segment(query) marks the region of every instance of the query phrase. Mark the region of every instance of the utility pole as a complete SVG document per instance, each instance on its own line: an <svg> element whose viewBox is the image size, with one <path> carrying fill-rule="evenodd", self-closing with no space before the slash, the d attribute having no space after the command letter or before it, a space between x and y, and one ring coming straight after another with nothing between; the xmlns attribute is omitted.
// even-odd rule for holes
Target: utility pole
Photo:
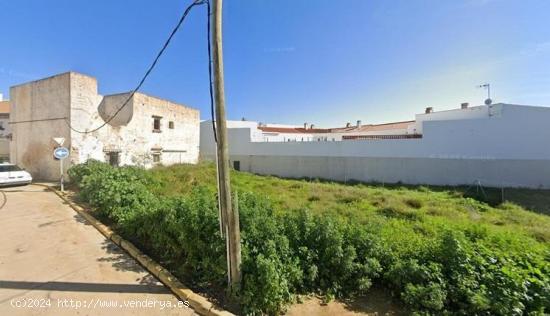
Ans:
<svg viewBox="0 0 550 316"><path fill-rule="evenodd" d="M240 235L239 216L238 211L234 210L232 203L230 183L230 172L226 122L223 67L222 30L222 0L213 0L213 23L212 27L214 90L216 113L217 149L217 161L219 180L219 205L221 210L225 236L228 253L228 269L229 281L232 291L236 290L240 284L241 278L241 252Z"/></svg>

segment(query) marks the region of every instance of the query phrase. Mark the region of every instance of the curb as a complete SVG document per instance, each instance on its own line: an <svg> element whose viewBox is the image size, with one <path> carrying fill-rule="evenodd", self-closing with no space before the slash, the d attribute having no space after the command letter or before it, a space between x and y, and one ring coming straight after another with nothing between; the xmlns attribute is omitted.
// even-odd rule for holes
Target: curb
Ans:
<svg viewBox="0 0 550 316"><path fill-rule="evenodd" d="M228 311L219 309L216 307L204 297L195 293L178 280L173 274L142 252L134 245L117 234L109 227L102 223L94 217L81 206L68 199L64 194L53 187L44 184L34 183L32 184L44 187L53 192L69 205L74 210L106 237L124 250L134 259L139 262L142 266L171 290L173 294L177 296L180 300L189 302L190 307L198 314L206 316L236 316Z"/></svg>

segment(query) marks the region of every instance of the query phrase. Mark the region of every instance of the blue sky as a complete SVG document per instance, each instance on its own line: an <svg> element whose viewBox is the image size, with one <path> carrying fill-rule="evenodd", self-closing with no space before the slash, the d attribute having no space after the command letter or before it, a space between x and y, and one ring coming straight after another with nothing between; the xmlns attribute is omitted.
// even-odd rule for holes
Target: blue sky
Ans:
<svg viewBox="0 0 550 316"><path fill-rule="evenodd" d="M550 1L465 0L383 1L351 0L345 1L309 0L226 0L224 7L224 43L227 109L229 119L245 118L258 121L300 124L307 121L322 126L337 126L360 119L366 124L411 119L429 105L438 110L456 108L462 101L480 105L486 93L474 86L490 81L495 102L503 102L550 106ZM190 0L137 1L0 0L0 92L7 96L10 86L71 70L85 73L98 78L100 94L108 94L131 90L138 81ZM205 6L194 9L143 88L143 92L165 98L200 109L202 118L209 118Z"/></svg>

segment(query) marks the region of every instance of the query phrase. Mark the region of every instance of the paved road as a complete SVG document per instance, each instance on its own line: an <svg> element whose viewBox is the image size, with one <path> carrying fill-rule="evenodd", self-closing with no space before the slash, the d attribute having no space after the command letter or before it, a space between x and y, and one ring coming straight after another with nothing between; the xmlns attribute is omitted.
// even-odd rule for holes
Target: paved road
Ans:
<svg viewBox="0 0 550 316"><path fill-rule="evenodd" d="M190 315L194 315L193 310L185 306L175 307L178 301L167 289L124 252L88 224L57 196L39 186L28 186L0 189L5 193L6 203L0 210L0 315ZM4 200L0 191L0 207Z"/></svg>

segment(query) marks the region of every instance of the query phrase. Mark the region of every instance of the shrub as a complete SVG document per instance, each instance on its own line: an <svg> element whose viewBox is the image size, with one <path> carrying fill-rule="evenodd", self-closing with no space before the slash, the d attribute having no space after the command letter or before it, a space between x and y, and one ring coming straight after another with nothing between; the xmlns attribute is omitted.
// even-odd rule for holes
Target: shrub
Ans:
<svg viewBox="0 0 550 316"><path fill-rule="evenodd" d="M281 224L267 201L251 194L242 194L239 198L239 207L242 231L243 254L242 267L243 276L242 291L242 301L245 313L259 313L278 314L286 303L292 301L296 288L302 277L302 272L299 267L298 261L291 251L289 240L283 233Z"/></svg>
<svg viewBox="0 0 550 316"><path fill-rule="evenodd" d="M510 233L481 224L444 221L440 218L421 214L422 202L413 198L403 199L375 194L372 212L367 222L359 223L330 211L322 215L303 210L278 213L267 198L248 192L240 192L238 205L240 214L243 279L238 293L243 313L248 314L280 314L296 294L321 294L328 298L348 298L364 294L374 284L386 286L414 312L421 314L503 315L542 314L550 310L550 248L520 234ZM184 195L168 197L159 196L161 186L146 170L131 167L113 168L96 160L70 168L69 174L80 189L80 197L96 208L99 215L109 221L121 235L130 240L173 271L177 276L201 288L223 288L226 284L225 240L220 236L216 195L211 185L193 184ZM468 212L493 212L485 204L466 198L460 205Z"/></svg>
<svg viewBox="0 0 550 316"><path fill-rule="evenodd" d="M385 275L385 279L390 282L393 288L400 292L403 301L416 310L421 310L433 312L439 312L443 309L447 294L443 277L441 265L433 262L425 263L421 263L415 259L409 259L407 260L399 260L391 266Z"/></svg>
<svg viewBox="0 0 550 316"><path fill-rule="evenodd" d="M299 258L300 266L304 276L300 285L301 290L307 292L313 291L336 297L347 297L365 293L370 288L373 278L377 277L381 269L377 257L380 251L376 238L356 224L352 224L345 220L333 217L312 216L306 211L302 211L297 214L290 214L284 217L283 222L285 226L285 235L289 238L294 254Z"/></svg>
<svg viewBox="0 0 550 316"><path fill-rule="evenodd" d="M420 209L423 205L422 201L416 198L408 198L404 200L405 204L415 209Z"/></svg>
<svg viewBox="0 0 550 316"><path fill-rule="evenodd" d="M73 166L68 170L68 174L70 178L71 182L77 183L77 184L81 183L84 177L92 174L96 174L105 172L111 169L109 165L105 163L95 160L91 159L84 163Z"/></svg>
<svg viewBox="0 0 550 316"><path fill-rule="evenodd" d="M421 219L421 217L416 210L412 210L398 205L393 205L386 207L382 208L377 211L378 213L387 217L392 218L405 219L413 221Z"/></svg>
<svg viewBox="0 0 550 316"><path fill-rule="evenodd" d="M308 201L312 202L316 201L320 201L322 199L317 195L311 195L308 197Z"/></svg>

